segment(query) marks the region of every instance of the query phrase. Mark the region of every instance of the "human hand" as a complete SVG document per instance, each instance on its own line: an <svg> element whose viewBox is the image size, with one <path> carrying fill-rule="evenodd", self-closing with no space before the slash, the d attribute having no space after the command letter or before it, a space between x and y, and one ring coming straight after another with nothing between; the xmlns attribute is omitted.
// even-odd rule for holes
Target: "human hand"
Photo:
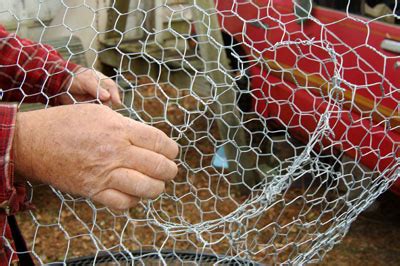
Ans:
<svg viewBox="0 0 400 266"><path fill-rule="evenodd" d="M103 104L108 105L121 106L121 101L117 86L115 82L111 79L100 72L92 69L82 67L78 69L78 70L67 93L63 94L59 96L59 102L63 105L70 104L74 103L73 99L78 102L82 102L89 101L95 99L99 99ZM72 100L71 95L73 98Z"/></svg>
<svg viewBox="0 0 400 266"><path fill-rule="evenodd" d="M63 106L17 114L17 121L13 147L14 153L16 174L32 181L37 181L52 185L62 191L90 198L111 208L120 210L132 207L142 198L155 198L164 191L165 182L174 178L177 173L177 165L171 160L178 155L178 145L159 130L125 117L102 105L83 104Z"/></svg>

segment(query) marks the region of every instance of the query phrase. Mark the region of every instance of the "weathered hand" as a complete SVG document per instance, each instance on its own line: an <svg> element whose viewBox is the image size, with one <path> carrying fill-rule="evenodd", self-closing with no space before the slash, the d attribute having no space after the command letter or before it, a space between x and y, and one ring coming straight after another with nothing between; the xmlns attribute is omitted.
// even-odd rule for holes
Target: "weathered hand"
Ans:
<svg viewBox="0 0 400 266"><path fill-rule="evenodd" d="M121 101L117 86L114 81L106 76L100 72L94 70L81 67L77 70L76 75L73 79L70 88L68 89L68 93L59 96L59 102L64 105L74 103L73 98L76 101L81 102L89 101L95 99L99 99L103 104L108 105L112 104L115 106L119 106L122 104Z"/></svg>
<svg viewBox="0 0 400 266"><path fill-rule="evenodd" d="M121 115L102 105L84 104L55 107L48 109L17 114L17 123L14 141L15 169L17 174L31 180L49 184L63 191L91 198L113 209L126 209L135 205L140 198L154 198L164 191L165 181L173 179L177 173L177 165L171 160L178 155L178 145L160 130L132 120Z"/></svg>

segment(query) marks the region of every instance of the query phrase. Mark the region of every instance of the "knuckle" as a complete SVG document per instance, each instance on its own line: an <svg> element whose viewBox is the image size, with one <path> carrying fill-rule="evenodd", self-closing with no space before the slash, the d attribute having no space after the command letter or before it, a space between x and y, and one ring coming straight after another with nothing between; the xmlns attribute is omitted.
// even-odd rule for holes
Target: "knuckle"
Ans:
<svg viewBox="0 0 400 266"><path fill-rule="evenodd" d="M126 132L128 127L127 120L126 121L127 118L122 116L121 114L115 112L111 115L113 116L109 119L108 118L107 132L109 132L113 134L113 136L114 136L121 133L122 132ZM105 106L105 108L112 110L109 107Z"/></svg>
<svg viewBox="0 0 400 266"><path fill-rule="evenodd" d="M137 129L138 125L139 122L136 121L128 117L123 116L121 115L120 125L122 126L125 132L129 135L133 132L136 134L134 135L139 134L139 133ZM120 115L119 112L118 115Z"/></svg>
<svg viewBox="0 0 400 266"><path fill-rule="evenodd" d="M111 153L113 153L115 149L114 149L113 145L111 145L108 143L102 143L104 144L99 144L96 148L97 153L102 157L105 157ZM100 136L99 137L103 139L108 139L109 136L110 138L110 134L108 133L104 133Z"/></svg>
<svg viewBox="0 0 400 266"><path fill-rule="evenodd" d="M158 179L165 180L170 180L174 178L177 175L178 171L178 167L176 163L172 161L161 155L160 155L156 157L154 164L154 177L157 177Z"/></svg>
<svg viewBox="0 0 400 266"><path fill-rule="evenodd" d="M167 160L163 158L164 157L160 155L158 156L154 156L153 161L154 159L154 176L157 177L162 177L165 172L166 165L165 161Z"/></svg>
<svg viewBox="0 0 400 266"><path fill-rule="evenodd" d="M155 152L160 153L162 149L164 146L164 140L166 136L165 135L162 131L156 130L158 131L154 131L154 146L153 148Z"/></svg>

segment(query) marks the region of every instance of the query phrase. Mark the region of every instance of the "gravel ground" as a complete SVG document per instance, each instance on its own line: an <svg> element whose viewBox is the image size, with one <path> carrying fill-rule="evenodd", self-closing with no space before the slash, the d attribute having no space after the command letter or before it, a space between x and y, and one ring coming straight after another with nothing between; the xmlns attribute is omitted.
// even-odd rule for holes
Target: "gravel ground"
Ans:
<svg viewBox="0 0 400 266"><path fill-rule="evenodd" d="M343 240L328 253L320 265L400 265L400 207L400 199L389 192L379 198L380 206L374 210L361 214L351 226L350 230ZM34 246L34 250L45 262L58 261L64 260L68 242L65 235L59 228L57 224L57 216L60 216L60 223L71 236L70 249L67 258L86 256L95 253L96 249L91 242L89 235L84 235L86 230L78 231L83 227L74 217L71 211L63 209L60 214L60 201L48 187L43 186L36 190L35 204L37 209L34 213L37 221L43 224L54 224L54 226L45 227L39 227L34 223L30 214L26 212L18 215L18 221L30 247ZM108 229L112 228L119 233L126 220L111 219L112 215L101 209L97 211L98 219L97 230L92 230L98 236L101 228ZM140 249L138 242L145 243L151 243L154 235L150 230L145 230L136 234L138 243L132 241L130 247L136 250ZM79 213L81 218L86 217L89 226L93 211L85 204L77 204L75 212ZM118 242L118 235L111 231L103 232L102 236L105 246L111 247ZM184 242L177 244L179 250L186 250L191 246ZM217 248L222 253L228 247L222 246ZM140 212L140 208L134 211ZM78 237L74 240L74 235Z"/></svg>
<svg viewBox="0 0 400 266"><path fill-rule="evenodd" d="M400 198L388 192L381 196L378 200L379 205L373 210L363 212L352 225L349 232L343 240L325 257L324 262L320 265L400 265Z"/></svg>

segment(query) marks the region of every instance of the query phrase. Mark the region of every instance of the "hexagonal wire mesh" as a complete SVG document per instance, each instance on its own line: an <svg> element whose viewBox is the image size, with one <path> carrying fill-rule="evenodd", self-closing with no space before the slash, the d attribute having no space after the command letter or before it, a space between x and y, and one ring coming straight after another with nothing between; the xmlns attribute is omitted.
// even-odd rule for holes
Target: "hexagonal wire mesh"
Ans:
<svg viewBox="0 0 400 266"><path fill-rule="evenodd" d="M54 262L78 264L107 263L151 263L179 263L191 261L195 263L292 263L299 264L319 261L346 233L352 221L399 177L400 101L399 52L398 0L371 7L368 1L329 1L249 0L193 0L117 1L98 0L16 1L1 6L1 19L8 29L42 44L50 44L68 60L87 66L76 73L68 72L75 78L79 72L101 69L118 82L124 105L116 111L162 130L180 144L179 175L167 185L165 193L154 200L142 200L138 207L125 212L116 212L83 198L74 197L47 186L29 183L31 199L38 209L17 215L31 254L38 263ZM13 88L25 93L19 103L22 108L33 108L25 103L34 96L27 93L23 82ZM47 108L52 98L41 85L39 91ZM68 87L61 94L68 95L77 104ZM89 255L95 256L81 260L72 258ZM323 8L324 3L338 10ZM9 43L9 38L2 38L2 43ZM27 68L19 67L26 74Z"/></svg>

